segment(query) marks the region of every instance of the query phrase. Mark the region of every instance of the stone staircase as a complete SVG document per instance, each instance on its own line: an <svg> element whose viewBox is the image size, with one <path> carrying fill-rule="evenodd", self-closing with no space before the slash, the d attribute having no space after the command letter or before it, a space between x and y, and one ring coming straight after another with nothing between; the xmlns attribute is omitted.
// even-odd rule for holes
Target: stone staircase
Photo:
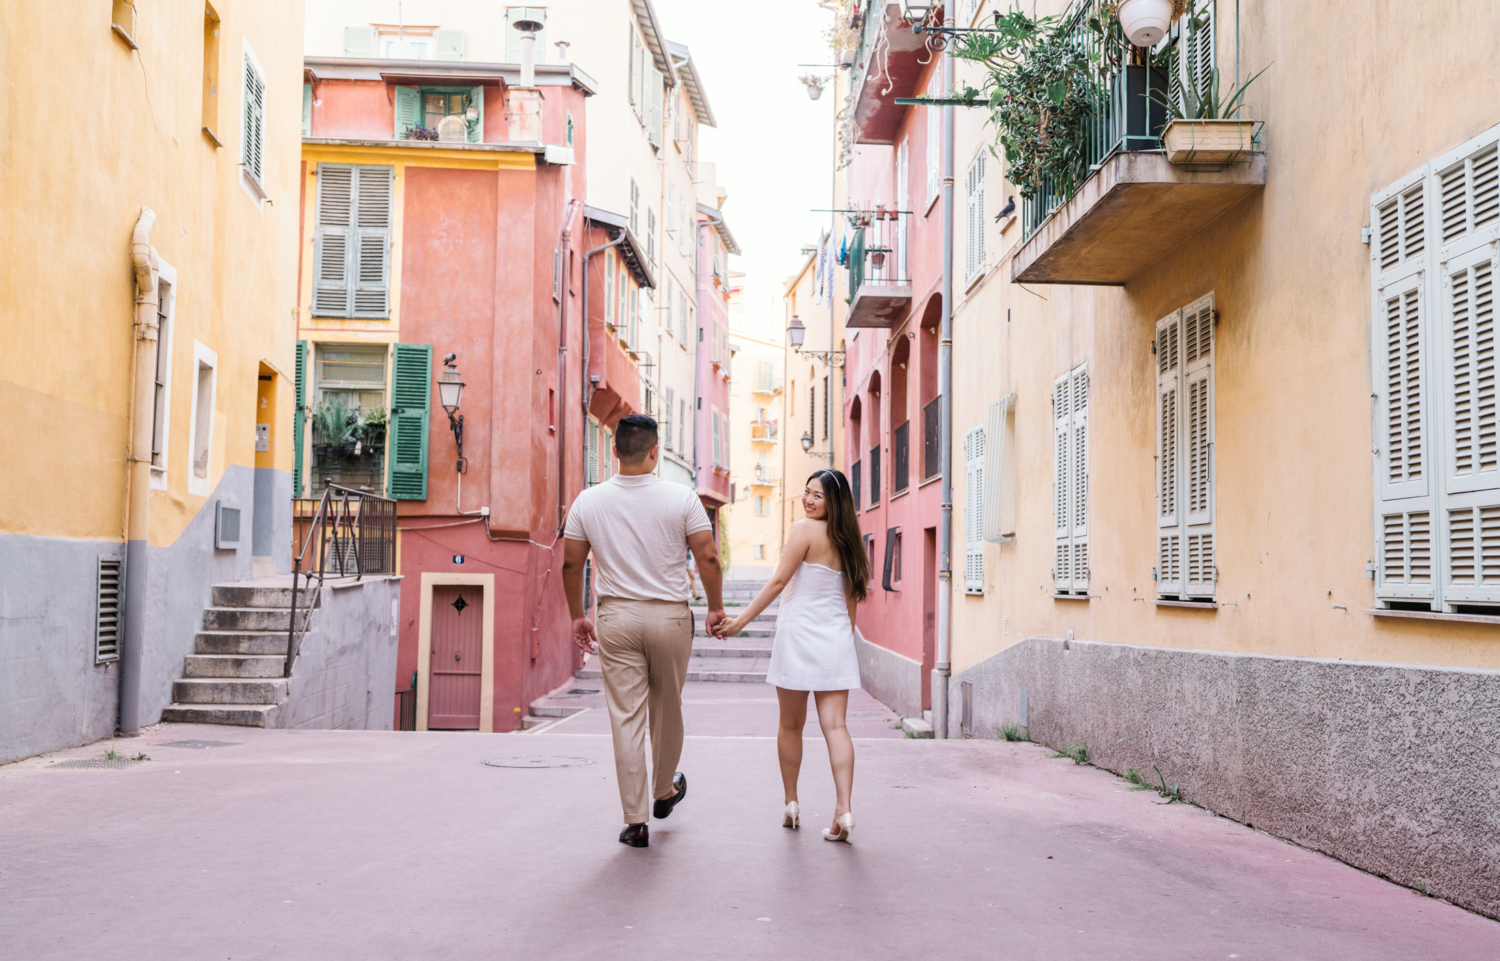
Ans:
<svg viewBox="0 0 1500 961"><path fill-rule="evenodd" d="M275 728L281 706L288 697L288 680L284 677L291 608L290 576L281 576L213 586L211 607L205 609L202 628L196 635L194 652L185 658L184 676L173 683L173 703L163 711L162 721L223 724ZM305 622L312 612L304 610L300 618Z"/></svg>
<svg viewBox="0 0 1500 961"><path fill-rule="evenodd" d="M689 605L694 617L693 651L686 680L691 681L720 682L765 682L780 603L779 597L736 638L721 639L709 636L705 628L707 612L706 599L700 598ZM588 692L602 690L602 675L596 655L589 655L581 668L574 671L575 683L530 704L530 716L523 718L523 730L529 730L586 709L570 702ZM764 585L761 581L735 580L725 582L723 592L727 613L732 617L748 606Z"/></svg>

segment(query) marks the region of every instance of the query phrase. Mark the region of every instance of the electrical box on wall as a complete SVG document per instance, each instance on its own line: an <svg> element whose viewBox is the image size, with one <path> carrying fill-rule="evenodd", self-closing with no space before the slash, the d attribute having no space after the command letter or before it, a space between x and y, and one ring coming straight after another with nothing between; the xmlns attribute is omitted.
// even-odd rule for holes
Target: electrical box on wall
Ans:
<svg viewBox="0 0 1500 961"><path fill-rule="evenodd" d="M225 506L222 502L216 502L215 527L215 540L214 545L216 549L238 549L240 545L241 512L239 508Z"/></svg>

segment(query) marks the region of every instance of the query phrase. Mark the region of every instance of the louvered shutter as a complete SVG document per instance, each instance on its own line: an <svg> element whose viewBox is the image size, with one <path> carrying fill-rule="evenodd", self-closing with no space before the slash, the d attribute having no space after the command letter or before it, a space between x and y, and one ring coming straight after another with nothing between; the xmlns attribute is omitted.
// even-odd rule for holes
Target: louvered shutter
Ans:
<svg viewBox="0 0 1500 961"><path fill-rule="evenodd" d="M476 108L478 115L474 121L470 122L466 121L467 141L471 143L483 142L484 128L485 90L484 86L477 86L471 89L469 98L470 104Z"/></svg>
<svg viewBox="0 0 1500 961"><path fill-rule="evenodd" d="M1089 559L1088 516L1088 427L1089 374L1086 366L1081 366L1070 374L1070 391L1072 406L1069 440L1069 493L1071 500L1071 587L1074 593L1086 594L1088 590Z"/></svg>
<svg viewBox="0 0 1500 961"><path fill-rule="evenodd" d="M1156 408L1157 564L1157 593L1163 596L1178 596L1183 590L1182 564L1183 556L1179 461L1181 353L1180 334L1180 310L1157 323L1156 332L1157 401Z"/></svg>
<svg viewBox="0 0 1500 961"><path fill-rule="evenodd" d="M587 428L588 461L587 468L587 485L592 486L598 483L598 463L599 429L598 422L590 417Z"/></svg>
<svg viewBox="0 0 1500 961"><path fill-rule="evenodd" d="M266 79L247 53L244 60L243 123L242 169L259 185L263 183L263 170L265 123L264 115L266 91Z"/></svg>
<svg viewBox="0 0 1500 961"><path fill-rule="evenodd" d="M646 122L648 140L652 146L659 149L662 145L663 115L662 117L663 101L664 75L653 66L648 66L645 72L645 79L648 84Z"/></svg>
<svg viewBox="0 0 1500 961"><path fill-rule="evenodd" d="M421 125L424 117L420 92L415 87L395 86L394 121L394 140L407 140L412 128Z"/></svg>
<svg viewBox="0 0 1500 961"><path fill-rule="evenodd" d="M1212 351L1214 328L1213 296L1209 295L1183 310L1181 324L1183 366L1181 418L1182 422L1179 470L1183 476L1178 488L1185 500L1185 594L1192 597L1211 597L1215 594L1216 566L1213 469L1214 446L1213 374Z"/></svg>
<svg viewBox="0 0 1500 961"><path fill-rule="evenodd" d="M314 258L315 266L312 315L323 317L346 317L350 316L352 288L350 281L351 240L353 224L354 168L348 165L320 163L317 169L317 215Z"/></svg>
<svg viewBox="0 0 1500 961"><path fill-rule="evenodd" d="M431 345L398 343L393 346L392 404L390 418L390 439L388 496L395 499L426 500L427 486L433 349Z"/></svg>
<svg viewBox="0 0 1500 961"><path fill-rule="evenodd" d="M1055 381L1052 401L1054 418L1054 563L1053 576L1055 593L1063 593L1070 590L1072 581L1071 518L1072 501L1070 488L1071 470L1070 415L1072 402L1070 393L1071 375L1065 374Z"/></svg>
<svg viewBox="0 0 1500 961"><path fill-rule="evenodd" d="M305 437L307 385L306 381L308 350L308 342L300 339L296 344L294 368L294 427L293 440L294 452L293 479L294 497L301 497L303 492L304 447Z"/></svg>
<svg viewBox="0 0 1500 961"><path fill-rule="evenodd" d="M662 445L669 449L673 449L673 431L672 426L673 422L675 391L673 387L666 387L665 392L662 421L661 439Z"/></svg>
<svg viewBox="0 0 1500 961"><path fill-rule="evenodd" d="M372 27L364 26L349 26L344 29L344 56L370 58L375 56L376 34Z"/></svg>
<svg viewBox="0 0 1500 961"><path fill-rule="evenodd" d="M1445 339L1440 396L1444 445L1443 516L1446 526L1442 540L1445 574L1441 586L1443 605L1462 603L1500 604L1500 466L1497 462L1497 434L1494 287L1497 268L1496 240L1500 237L1500 176L1495 129L1433 163L1432 188L1440 213L1429 220L1429 247L1436 248L1441 269L1439 303L1431 316L1441 316Z"/></svg>
<svg viewBox="0 0 1500 961"><path fill-rule="evenodd" d="M964 576L966 593L982 594L984 590L984 576L985 474L986 440L985 427L981 425L970 429L965 436L965 504L964 517L965 557Z"/></svg>
<svg viewBox="0 0 1500 961"><path fill-rule="evenodd" d="M966 280L973 280L982 269L984 262L984 197L985 155L982 150L970 165L966 179L967 217L967 235Z"/></svg>
<svg viewBox="0 0 1500 961"><path fill-rule="evenodd" d="M441 60L460 61L465 58L465 33L461 30L436 30L435 35L435 59Z"/></svg>
<svg viewBox="0 0 1500 961"><path fill-rule="evenodd" d="M1372 203L1372 274L1375 280L1373 347L1376 438L1377 596L1387 600L1435 600L1436 531L1433 524L1436 505L1431 460L1434 446L1430 422L1430 336L1427 326L1428 223L1426 193L1428 168L1424 167L1376 196Z"/></svg>
<svg viewBox="0 0 1500 961"><path fill-rule="evenodd" d="M1003 489L1003 477L1006 465L1008 439L1007 418L1011 396L990 403L987 417L985 463L984 470L983 540L998 543L1007 540L1009 532L1002 527L1003 521L1002 497L1010 497L1010 492Z"/></svg>
<svg viewBox="0 0 1500 961"><path fill-rule="evenodd" d="M355 207L357 219L357 247L355 251L353 309L354 318L387 318L390 314L390 258L394 168L381 166L355 166Z"/></svg>
<svg viewBox="0 0 1500 961"><path fill-rule="evenodd" d="M313 93L311 84L304 84L302 100L302 137L311 137L311 120Z"/></svg>

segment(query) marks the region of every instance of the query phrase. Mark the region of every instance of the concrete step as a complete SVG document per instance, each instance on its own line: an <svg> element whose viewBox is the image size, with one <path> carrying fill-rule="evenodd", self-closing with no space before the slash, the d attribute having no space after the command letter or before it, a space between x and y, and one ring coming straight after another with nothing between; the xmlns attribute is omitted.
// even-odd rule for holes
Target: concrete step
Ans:
<svg viewBox="0 0 1500 961"><path fill-rule="evenodd" d="M771 651L770 645L738 644L728 641L705 639L701 644L695 643L692 653L692 657L729 657L752 658L769 658Z"/></svg>
<svg viewBox="0 0 1500 961"><path fill-rule="evenodd" d="M554 719L571 716L585 711L588 707L572 704L548 703L545 698L531 704L530 709L531 715L539 718Z"/></svg>
<svg viewBox="0 0 1500 961"><path fill-rule="evenodd" d="M545 724L549 724L555 722L557 718L549 717L528 715L522 717L522 731L528 731Z"/></svg>
<svg viewBox="0 0 1500 961"><path fill-rule="evenodd" d="M205 704L260 705L279 703L288 696L288 681L280 677L273 679L218 678L186 678L173 681L173 701L180 704Z"/></svg>
<svg viewBox="0 0 1500 961"><path fill-rule="evenodd" d="M602 680L602 671L598 668L597 661L586 661L583 667L574 670L573 675L576 679L589 680Z"/></svg>
<svg viewBox="0 0 1500 961"><path fill-rule="evenodd" d="M779 617L779 612L774 610L766 610L757 615L750 623L755 624L765 624L774 625ZM694 613L695 624L701 626L706 619L707 614L706 610ZM739 616L733 613L733 609L726 608L726 612L733 616Z"/></svg>
<svg viewBox="0 0 1500 961"><path fill-rule="evenodd" d="M291 587L252 585L237 583L214 585L212 592L212 604L217 607L260 608L290 608L292 601L292 592ZM308 593L305 587L299 593L299 606L303 606Z"/></svg>
<svg viewBox="0 0 1500 961"><path fill-rule="evenodd" d="M766 682L766 671L746 671L690 670L685 677L687 681L762 683Z"/></svg>
<svg viewBox="0 0 1500 961"><path fill-rule="evenodd" d="M776 632L773 624L764 626L751 626L735 636L739 638L774 638ZM710 637L700 625L696 625L694 634L695 638L705 638Z"/></svg>
<svg viewBox="0 0 1500 961"><path fill-rule="evenodd" d="M288 632L283 630L278 632L201 631L196 636L196 653L203 654L236 655L285 655L288 642Z"/></svg>
<svg viewBox="0 0 1500 961"><path fill-rule="evenodd" d="M232 631L245 632L288 631L291 621L290 609L211 607L204 610L203 629L211 631ZM299 614L299 627L307 621L310 612L304 609Z"/></svg>
<svg viewBox="0 0 1500 961"><path fill-rule="evenodd" d="M274 727L278 718L280 709L276 704L252 704L228 706L218 706L174 703L165 708L161 719L168 722L222 724L255 727Z"/></svg>
<svg viewBox="0 0 1500 961"><path fill-rule="evenodd" d="M285 667L285 653L278 655L200 654L188 655L185 659L185 678L282 678Z"/></svg>
<svg viewBox="0 0 1500 961"><path fill-rule="evenodd" d="M722 581L722 587L726 590L743 590L758 591L765 585L766 581L759 581L736 579Z"/></svg>
<svg viewBox="0 0 1500 961"><path fill-rule="evenodd" d="M922 718L906 717L901 722L902 730L910 737L920 739L930 739L934 737L934 730L930 721Z"/></svg>

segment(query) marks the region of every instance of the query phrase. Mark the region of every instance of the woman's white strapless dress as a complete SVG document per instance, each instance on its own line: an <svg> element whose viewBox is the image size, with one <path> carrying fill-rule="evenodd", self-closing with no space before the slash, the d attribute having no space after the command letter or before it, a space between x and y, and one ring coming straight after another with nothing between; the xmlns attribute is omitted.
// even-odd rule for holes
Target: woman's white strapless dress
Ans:
<svg viewBox="0 0 1500 961"><path fill-rule="evenodd" d="M820 691L855 689L860 687L859 669L852 626L848 613L843 573L824 565L804 562L783 591L777 629L767 674L767 683L789 690Z"/></svg>

